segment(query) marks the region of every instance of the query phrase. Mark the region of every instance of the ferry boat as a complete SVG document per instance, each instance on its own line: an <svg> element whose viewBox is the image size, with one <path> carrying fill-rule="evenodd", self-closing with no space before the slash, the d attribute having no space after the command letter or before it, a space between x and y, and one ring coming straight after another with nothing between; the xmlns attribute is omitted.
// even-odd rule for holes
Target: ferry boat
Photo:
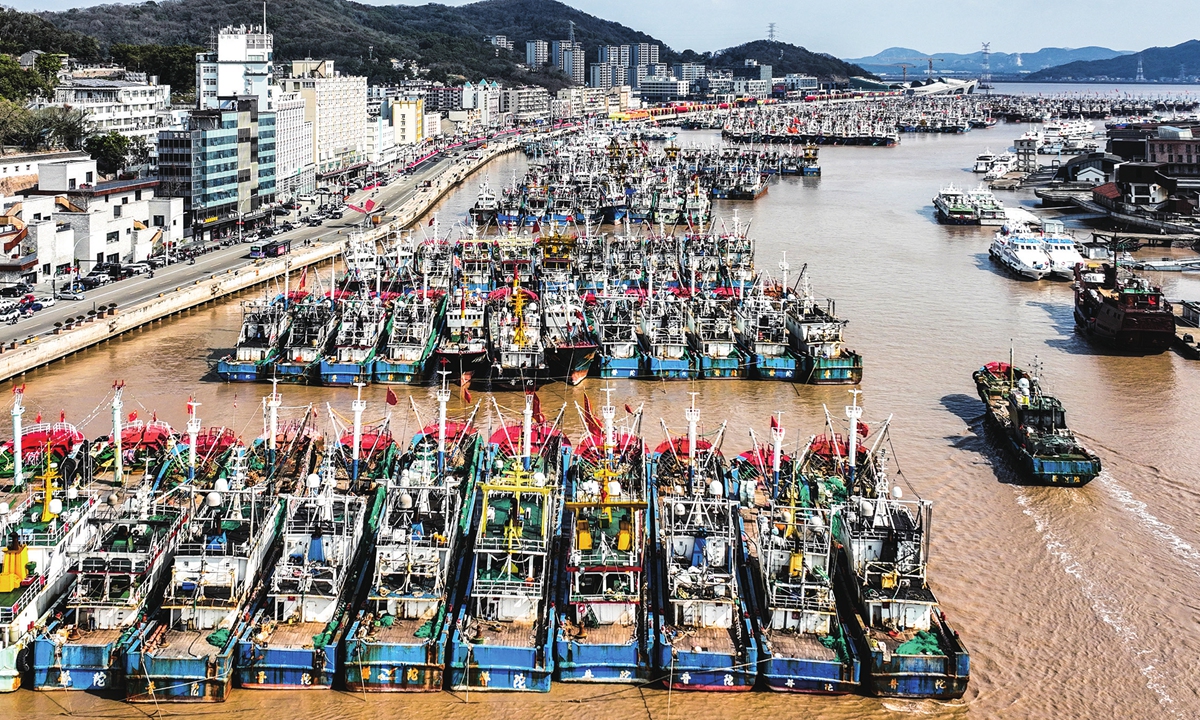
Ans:
<svg viewBox="0 0 1200 720"><path fill-rule="evenodd" d="M0 505L0 536L4 538L0 566L0 692L14 692L21 686L23 674L30 663L30 650L35 641L37 627L49 621L49 613L55 604L72 586L74 575L68 572L72 552L85 548L94 540L95 526L90 520L97 507L97 498L86 490L87 477L79 462L83 446L82 434L78 434L78 440L56 448L52 440L38 445L34 441L41 436L52 437L53 429L50 424L34 423L26 432L21 429L22 393L17 390L13 410L15 439L11 449L13 481ZM59 422L58 437L76 437L77 430L66 422ZM68 474L71 459L76 458L75 470ZM25 442L34 450L27 454Z"/></svg>
<svg viewBox="0 0 1200 720"><path fill-rule="evenodd" d="M319 371L322 384L332 386L348 386L357 383L369 383L372 377L376 354L380 343L380 338L387 323L387 313L379 297L360 293L343 301L340 321L330 353L321 359Z"/></svg>
<svg viewBox="0 0 1200 720"><path fill-rule="evenodd" d="M862 380L863 362L861 355L847 348L844 339L844 329L848 322L836 316L834 302L828 299L823 308L813 296L806 273L802 271L802 292L793 300L787 303L787 325L791 346L798 356L797 381L812 384L858 384Z"/></svg>
<svg viewBox="0 0 1200 720"><path fill-rule="evenodd" d="M438 338L435 353L435 363L453 373L463 387L468 387L475 373L484 366L487 353L487 335L485 326L486 294L471 291L459 284L448 300L444 317L444 328Z"/></svg>
<svg viewBox="0 0 1200 720"><path fill-rule="evenodd" d="M677 295L666 293L654 295L652 291L643 301L640 314L640 332L643 362L642 375L666 379L687 379L694 375L692 356L689 347L686 329L686 313L683 303Z"/></svg>
<svg viewBox="0 0 1200 720"><path fill-rule="evenodd" d="M1060 400L1043 392L1037 378L1010 362L990 362L972 374L978 393L985 406L987 419L996 427L1005 440L1004 444L1014 454L1021 476L1033 485L1083 486L1101 471L1101 460L1080 442L1066 425L1064 408Z"/></svg>
<svg viewBox="0 0 1200 720"><path fill-rule="evenodd" d="M574 470L568 477L564 518L564 551L559 581L558 627L555 643L555 663L559 681L638 683L649 679L649 638L645 582L646 474L646 448L637 431L641 418L640 412L631 414L621 429L615 423L616 409L608 400L600 409L600 423L591 414L590 405L583 411L584 423L592 432L577 446Z"/></svg>
<svg viewBox="0 0 1200 720"><path fill-rule="evenodd" d="M643 358L638 339L638 298L626 295L604 295L596 298L596 305L593 314L599 345L599 356L597 362L600 376L606 378L635 378L641 373Z"/></svg>
<svg viewBox="0 0 1200 720"><path fill-rule="evenodd" d="M655 675L673 690L747 691L753 688L758 674L759 646L752 625L740 576L745 557L742 521L736 500L729 497L728 464L718 449L724 424L711 439L699 436L700 411L695 407L694 402L686 412L688 429L686 437L671 436L656 448L649 469L652 498L651 530L654 544L651 589L654 601L652 660Z"/></svg>
<svg viewBox="0 0 1200 720"><path fill-rule="evenodd" d="M900 487L894 485L886 472L888 421L877 428L872 448L865 447L858 438L868 430L858 422L863 410L856 402L846 410L852 424L845 438L832 432L814 440L813 454L820 455L824 465L813 463L814 473L840 477L849 493L842 522L835 526L835 538L842 548L835 580L841 616L860 652L863 691L876 696L946 700L963 697L969 680L970 656L955 630L951 627L928 582L929 531L933 504L924 499L906 500Z"/></svg>
<svg viewBox="0 0 1200 720"><path fill-rule="evenodd" d="M283 495L282 551L265 581L266 603L238 633L236 670L239 686L248 689L331 689L337 670L339 648L348 623L348 608L355 586L352 581L358 570L367 506L365 498L339 493L332 454L326 454L319 472L304 478L304 493Z"/></svg>
<svg viewBox="0 0 1200 720"><path fill-rule="evenodd" d="M393 692L442 690L447 644L459 592L456 585L472 525L474 486L480 450L480 438L471 426L473 416L464 424L446 422L445 409L451 392L444 384L437 394L440 407L439 421L415 435L396 476L383 481L386 493L375 541L370 583L365 602L345 636L344 673L346 688L352 692Z"/></svg>
<svg viewBox="0 0 1200 720"><path fill-rule="evenodd" d="M261 599L260 572L269 566L282 515L282 504L278 496L263 492L261 487L237 487L221 478L209 493L194 486L181 490L184 506L195 508L183 529L163 599L146 620L139 625L123 657L127 701L146 703L177 702L221 702L226 700L233 683L238 640Z"/></svg>
<svg viewBox="0 0 1200 720"><path fill-rule="evenodd" d="M149 484L143 484L122 500L113 492L88 520L97 528L90 545L72 553L70 571L76 580L70 591L56 607L33 643L33 680L36 690L86 690L103 693L121 691L123 680L121 654L143 616L148 601L159 588L165 571L171 564L181 528L191 512L170 498L156 498Z"/></svg>
<svg viewBox="0 0 1200 720"><path fill-rule="evenodd" d="M375 382L385 384L424 384L434 370L432 361L438 338L438 330L442 325L446 310L446 298L442 293L414 292L392 298L389 316L382 346L374 361L373 378Z"/></svg>
<svg viewBox="0 0 1200 720"><path fill-rule="evenodd" d="M1007 217L1003 205L990 190L981 186L975 189L966 192L966 200L976 211L977 224L983 226L1001 226L1005 224Z"/></svg>
<svg viewBox="0 0 1200 720"><path fill-rule="evenodd" d="M933 199L939 222L943 224L960 225L979 225L979 219L976 208L969 202L964 192L951 185L941 189L937 196Z"/></svg>
<svg viewBox="0 0 1200 720"><path fill-rule="evenodd" d="M337 326L338 317L333 299L309 294L300 297L293 302L289 311L291 315L290 329L281 346L281 350L272 367L272 378L285 382L306 383L313 379L314 371L318 368Z"/></svg>
<svg viewBox="0 0 1200 720"><path fill-rule="evenodd" d="M234 353L224 357L218 362L217 373L222 380L237 382L251 382L262 378L264 368L269 366L279 351L280 341L286 336L290 323L290 316L283 301L243 301L243 321Z"/></svg>
<svg viewBox="0 0 1200 720"><path fill-rule="evenodd" d="M750 560L746 575L756 591L757 606L752 609L761 643L760 678L773 691L836 694L858 691L862 672L857 652L839 616L833 582L837 564L833 528L841 522L844 488L839 480L806 474L806 462L813 449L811 440L798 458L783 453L784 427L772 417L769 448L754 440L754 448L740 455L732 464L743 504L747 505L755 521L745 525L758 550Z"/></svg>
<svg viewBox="0 0 1200 720"><path fill-rule="evenodd" d="M1091 341L1119 352L1134 354L1158 354L1170 347L1175 337L1175 315L1159 287L1121 267L1118 260L1110 263L1078 265L1076 271L1074 316L1076 324Z"/></svg>
<svg viewBox="0 0 1200 720"><path fill-rule="evenodd" d="M519 388L531 384L537 384L547 379L546 353L542 332L542 319L537 296L533 291L521 288L518 274L510 286L500 288L489 295L487 315L488 342L490 366L489 384Z"/></svg>
<svg viewBox="0 0 1200 720"><path fill-rule="evenodd" d="M550 379L560 379L572 386L578 385L587 376L598 351L598 345L592 328L585 314L583 305L574 296L573 288L566 288L561 291L543 294L543 342L545 346L546 372Z"/></svg>
<svg viewBox="0 0 1200 720"><path fill-rule="evenodd" d="M763 278L751 288L736 309L735 326L738 340L745 353L754 377L761 380L769 379L792 380L796 378L798 359L790 346L787 325L787 278L785 261L780 264L784 268L783 285L777 288L767 287Z"/></svg>
<svg viewBox="0 0 1200 720"><path fill-rule="evenodd" d="M988 149L977 156L974 162L973 169L973 173L987 173L991 168L997 156Z"/></svg>
<svg viewBox="0 0 1200 720"><path fill-rule="evenodd" d="M686 303L688 341L693 360L693 375L698 378L742 378L750 374L747 357L740 348L735 331L735 313L736 300L718 298L714 296L696 295L689 298Z"/></svg>
<svg viewBox="0 0 1200 720"><path fill-rule="evenodd" d="M989 248L989 256L1012 274L1020 278L1039 280L1047 276L1051 270L1051 262L1040 238L1032 234L1020 232L1012 232L1006 227L997 232Z"/></svg>
<svg viewBox="0 0 1200 720"><path fill-rule="evenodd" d="M1078 248L1073 237L1066 233L1064 222L1057 220L1048 220L1043 220L1041 240L1050 262L1050 274L1057 279L1073 280L1075 276L1075 267L1085 261Z"/></svg>
<svg viewBox="0 0 1200 720"><path fill-rule="evenodd" d="M527 394L522 425L506 425L490 437L478 480L473 551L465 597L458 609L450 640L450 687L457 691L549 691L553 671L557 616L553 595L553 562L559 555L559 532L562 516L561 496L570 462L570 446L554 423L534 422L533 394Z"/></svg>

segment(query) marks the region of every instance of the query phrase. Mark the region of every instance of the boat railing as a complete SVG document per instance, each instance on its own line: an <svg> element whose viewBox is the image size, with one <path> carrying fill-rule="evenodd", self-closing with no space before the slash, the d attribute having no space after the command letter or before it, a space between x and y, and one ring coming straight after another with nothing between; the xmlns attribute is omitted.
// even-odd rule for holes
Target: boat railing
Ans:
<svg viewBox="0 0 1200 720"><path fill-rule="evenodd" d="M517 598L540 597L542 593L542 578L537 577L525 578L520 580L504 579L493 579L477 576L475 580L475 586L472 594L477 597L485 596L492 597L504 597Z"/></svg>
<svg viewBox="0 0 1200 720"><path fill-rule="evenodd" d="M477 548L481 550L510 550L523 553L545 553L549 549L550 541L542 536L535 539L520 537L516 538L484 536L477 539Z"/></svg>
<svg viewBox="0 0 1200 720"><path fill-rule="evenodd" d="M0 607L0 625L11 624L22 610L30 605L45 585L46 579L45 574L39 574L33 578L23 593L11 605Z"/></svg>

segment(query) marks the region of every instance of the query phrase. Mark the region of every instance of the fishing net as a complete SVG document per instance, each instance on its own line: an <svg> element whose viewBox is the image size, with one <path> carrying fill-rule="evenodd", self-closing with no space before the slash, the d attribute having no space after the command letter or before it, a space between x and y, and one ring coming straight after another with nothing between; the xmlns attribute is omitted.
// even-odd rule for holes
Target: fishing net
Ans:
<svg viewBox="0 0 1200 720"><path fill-rule="evenodd" d="M218 648L224 648L231 636L231 631L227 628L220 628L206 637L206 642Z"/></svg>
<svg viewBox="0 0 1200 720"><path fill-rule="evenodd" d="M939 655L943 654L941 650L936 637L933 633L926 631L918 631L914 637L897 647L894 654L903 655Z"/></svg>

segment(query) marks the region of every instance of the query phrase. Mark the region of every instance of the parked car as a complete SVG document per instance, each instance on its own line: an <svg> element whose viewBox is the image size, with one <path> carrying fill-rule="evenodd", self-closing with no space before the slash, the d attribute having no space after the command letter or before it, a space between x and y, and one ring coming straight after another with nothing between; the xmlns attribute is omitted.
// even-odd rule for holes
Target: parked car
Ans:
<svg viewBox="0 0 1200 720"><path fill-rule="evenodd" d="M323 220L320 216L311 217L307 223L309 227L317 227L323 225Z"/></svg>
<svg viewBox="0 0 1200 720"><path fill-rule="evenodd" d="M81 301L85 299L84 292L71 288L69 289L60 289L55 293L54 298L58 300L69 301Z"/></svg>
<svg viewBox="0 0 1200 720"><path fill-rule="evenodd" d="M53 307L56 303L56 299L52 296L46 295L36 299L36 303L40 304L44 308L49 307Z"/></svg>
<svg viewBox="0 0 1200 720"><path fill-rule="evenodd" d="M138 275L148 273L151 269L151 265L146 262L137 262L122 266L121 269L122 274L127 275Z"/></svg>
<svg viewBox="0 0 1200 720"><path fill-rule="evenodd" d="M26 283L20 282L13 285L7 286L0 288L0 297L9 298L20 298L32 291L32 287Z"/></svg>
<svg viewBox="0 0 1200 720"><path fill-rule="evenodd" d="M329 213L329 219L343 219L343 212L339 210L336 210Z"/></svg>
<svg viewBox="0 0 1200 720"><path fill-rule="evenodd" d="M86 290L93 290L111 281L108 275L89 275L80 279L79 284Z"/></svg>

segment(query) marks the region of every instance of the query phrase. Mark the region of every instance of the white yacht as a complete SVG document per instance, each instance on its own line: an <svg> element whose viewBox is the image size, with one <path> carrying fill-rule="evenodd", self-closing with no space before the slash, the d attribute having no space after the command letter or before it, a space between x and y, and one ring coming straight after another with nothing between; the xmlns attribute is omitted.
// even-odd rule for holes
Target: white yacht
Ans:
<svg viewBox="0 0 1200 720"><path fill-rule="evenodd" d="M1040 238L1019 228L1014 231L1005 226L996 234L989 250L989 255L1016 276L1039 281L1051 272L1050 259Z"/></svg>
<svg viewBox="0 0 1200 720"><path fill-rule="evenodd" d="M996 157L990 150L987 150L976 157L973 168L973 172L978 173L986 173L991 169Z"/></svg>
<svg viewBox="0 0 1200 720"><path fill-rule="evenodd" d="M1017 167L1017 159L1014 154L1005 152L995 156L994 160L990 166L986 171L985 180L993 180L1002 178L1010 172L1014 171Z"/></svg>
<svg viewBox="0 0 1200 720"><path fill-rule="evenodd" d="M1050 260L1051 276L1060 279L1073 280L1076 266L1085 261L1076 245L1074 238L1066 233L1064 224L1057 220L1044 220L1043 225L1041 239L1045 251Z"/></svg>

